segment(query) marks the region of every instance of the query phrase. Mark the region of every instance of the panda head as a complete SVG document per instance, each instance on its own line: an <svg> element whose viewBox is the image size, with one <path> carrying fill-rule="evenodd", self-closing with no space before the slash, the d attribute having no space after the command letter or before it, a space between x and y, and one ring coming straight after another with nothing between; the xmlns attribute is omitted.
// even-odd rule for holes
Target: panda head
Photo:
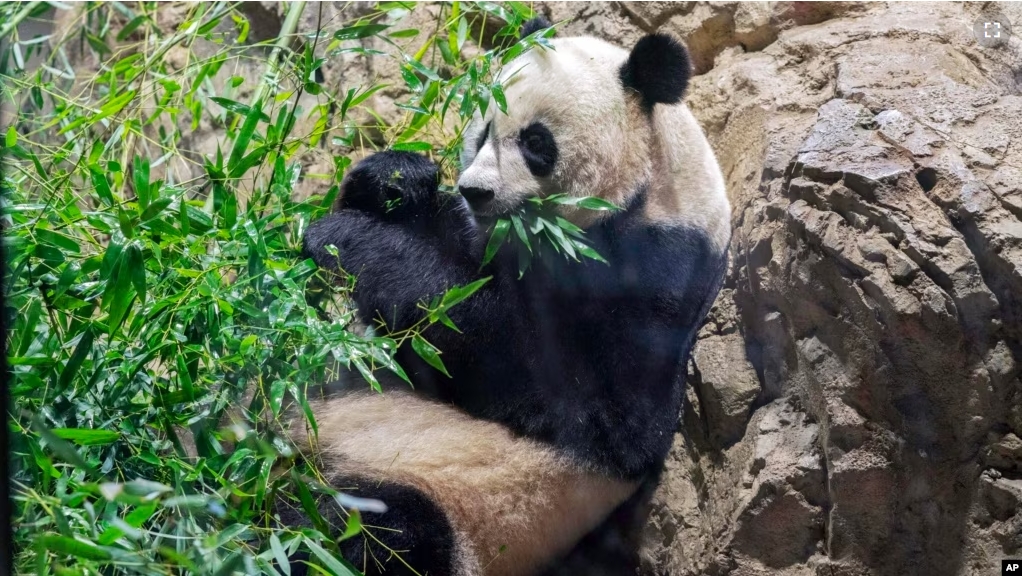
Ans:
<svg viewBox="0 0 1022 576"><path fill-rule="evenodd" d="M640 39L630 52L594 38L582 37L552 39L553 49L534 48L511 62L499 74L508 103L506 115L491 105L485 116L476 116L466 130L459 189L478 217L492 217L512 211L530 197L565 193L575 197L596 196L624 207L643 185L649 186L658 166L655 112L660 108L679 108L692 70L685 46L666 34L652 34ZM586 219L580 214L575 214L575 221Z"/></svg>

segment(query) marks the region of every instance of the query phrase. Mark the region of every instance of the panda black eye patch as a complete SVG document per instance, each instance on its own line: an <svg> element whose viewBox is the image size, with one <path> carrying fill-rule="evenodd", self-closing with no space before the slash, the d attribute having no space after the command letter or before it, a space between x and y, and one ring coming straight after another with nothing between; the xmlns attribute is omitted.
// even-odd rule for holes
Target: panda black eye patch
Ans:
<svg viewBox="0 0 1022 576"><path fill-rule="evenodd" d="M558 156L557 146L552 132L542 123L535 122L520 131L519 138L519 146L530 172L534 175L540 177L549 176L552 172Z"/></svg>
<svg viewBox="0 0 1022 576"><path fill-rule="evenodd" d="M484 145L487 138L488 138L492 122L492 120L487 123L477 140L476 145L476 154L480 151Z"/></svg>

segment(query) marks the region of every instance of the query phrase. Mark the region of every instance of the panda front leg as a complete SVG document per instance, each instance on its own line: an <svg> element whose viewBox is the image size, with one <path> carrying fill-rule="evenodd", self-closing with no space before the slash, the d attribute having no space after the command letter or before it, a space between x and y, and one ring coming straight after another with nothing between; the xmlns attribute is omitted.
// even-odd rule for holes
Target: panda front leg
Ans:
<svg viewBox="0 0 1022 576"><path fill-rule="evenodd" d="M393 331L409 328L422 318L419 304L455 286L468 284L480 277L476 225L463 198L438 191L437 165L423 156L401 152L382 152L364 159L348 175L343 183L338 211L312 223L303 239L303 255L312 258L319 267L331 270L341 269L356 276L354 299L364 320L371 322L380 319Z"/></svg>
<svg viewBox="0 0 1022 576"><path fill-rule="evenodd" d="M364 320L370 322L382 318L389 330L398 331L414 325L422 316L418 304L457 285L469 284L476 276L467 264L444 250L437 239L419 234L401 224L386 221L375 215L358 210L343 209L314 222L306 233L303 252L321 268L328 270L342 270L355 276L354 299Z"/></svg>

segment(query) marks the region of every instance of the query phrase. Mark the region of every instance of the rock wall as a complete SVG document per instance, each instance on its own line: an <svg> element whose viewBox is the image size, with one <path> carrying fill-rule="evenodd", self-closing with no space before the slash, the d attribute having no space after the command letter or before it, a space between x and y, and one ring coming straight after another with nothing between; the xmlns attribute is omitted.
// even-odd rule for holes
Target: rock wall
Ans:
<svg viewBox="0 0 1022 576"><path fill-rule="evenodd" d="M960 4L681 4L544 5L553 19L572 18L564 33L591 33L627 45L646 31L667 30L687 39L698 72L686 99L706 130L721 160L734 207L731 265L726 284L697 343L690 369L689 402L646 534L645 569L650 574L992 574L1004 557L1022 556L1022 388L1019 378L1022 340L1022 40L990 48L979 46L971 32L984 7ZM987 4L985 8L1022 24L1020 6Z"/></svg>

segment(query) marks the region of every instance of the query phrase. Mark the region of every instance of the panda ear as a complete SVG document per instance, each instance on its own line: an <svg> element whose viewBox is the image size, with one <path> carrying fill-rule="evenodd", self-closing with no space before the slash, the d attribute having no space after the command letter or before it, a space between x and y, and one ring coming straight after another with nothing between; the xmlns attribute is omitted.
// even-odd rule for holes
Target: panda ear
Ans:
<svg viewBox="0 0 1022 576"><path fill-rule="evenodd" d="M688 51L682 43L670 35L658 33L645 36L638 41L620 71L620 77L624 86L635 90L641 94L644 107L649 111L656 103L674 104L680 101L686 89L691 73L691 65Z"/></svg>
<svg viewBox="0 0 1022 576"><path fill-rule="evenodd" d="M552 25L547 19L541 16L538 16L523 23L520 32L519 38L524 38L537 31L548 28Z"/></svg>

